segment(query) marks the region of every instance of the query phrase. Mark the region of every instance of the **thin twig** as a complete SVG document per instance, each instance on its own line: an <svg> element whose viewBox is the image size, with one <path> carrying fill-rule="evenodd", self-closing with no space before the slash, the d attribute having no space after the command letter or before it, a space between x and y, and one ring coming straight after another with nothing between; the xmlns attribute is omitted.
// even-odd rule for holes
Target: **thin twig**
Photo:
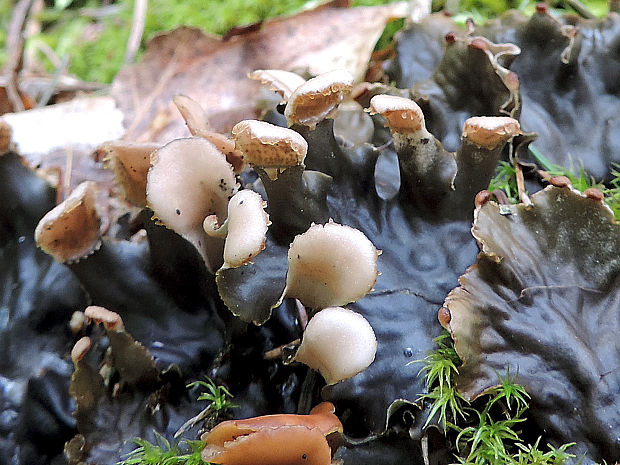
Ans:
<svg viewBox="0 0 620 465"><path fill-rule="evenodd" d="M524 177L522 168L517 159L515 159L515 166L517 186L519 197L522 203L529 207L532 203L528 196L526 192L525 185Z"/></svg>
<svg viewBox="0 0 620 465"><path fill-rule="evenodd" d="M72 172L73 158L73 149L71 145L66 146L66 156L65 171L63 179L63 202L67 196L70 191Z"/></svg>
<svg viewBox="0 0 620 465"><path fill-rule="evenodd" d="M51 80L41 96L37 104L37 108L40 108L46 106L51 98L53 96L61 77L66 71L68 67L69 63L69 54L65 54L62 59L58 67L57 67Z"/></svg>
<svg viewBox="0 0 620 465"><path fill-rule="evenodd" d="M177 55L185 44L182 44L177 48L164 69L156 85L146 99L142 102L141 106L137 107L135 116L130 126L127 130L124 139L129 140L134 137L133 134L140 125L152 106L156 99L165 88L168 83L173 77L177 70L178 59Z"/></svg>
<svg viewBox="0 0 620 465"><path fill-rule="evenodd" d="M133 63L134 60L141 43L145 25L148 4L148 0L135 0L130 34L127 45L124 58L124 63L127 64Z"/></svg>
<svg viewBox="0 0 620 465"><path fill-rule="evenodd" d="M19 91L18 76L23 63L23 55L24 39L23 32L28 14L32 5L33 0L19 0L14 8L10 24L8 29L6 49L7 53L6 75L7 79L7 96L15 112L25 110Z"/></svg>
<svg viewBox="0 0 620 465"><path fill-rule="evenodd" d="M286 349L299 344L302 341L299 339L295 339L295 340L270 350L264 353L263 358L266 360L275 360L282 359L285 348Z"/></svg>
<svg viewBox="0 0 620 465"><path fill-rule="evenodd" d="M566 0L567 5L574 9L578 14L587 19L596 19L596 15L595 15L579 0Z"/></svg>
<svg viewBox="0 0 620 465"><path fill-rule="evenodd" d="M174 436L175 440L177 438L190 429L200 421L208 417L213 412L213 408L210 404L209 406L202 410L200 413L186 421L177 431Z"/></svg>

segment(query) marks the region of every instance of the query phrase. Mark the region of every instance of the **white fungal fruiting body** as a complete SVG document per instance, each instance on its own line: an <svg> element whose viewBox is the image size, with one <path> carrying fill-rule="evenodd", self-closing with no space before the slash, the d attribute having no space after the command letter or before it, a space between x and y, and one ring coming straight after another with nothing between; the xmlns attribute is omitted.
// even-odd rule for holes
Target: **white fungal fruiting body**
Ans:
<svg viewBox="0 0 620 465"><path fill-rule="evenodd" d="M302 342L294 358L297 361L303 363L320 372L328 384L334 384L345 379L351 378L365 369L374 361L377 349L377 340L371 325L361 314L341 307L328 307L316 314L309 322L305 330Z"/></svg>
<svg viewBox="0 0 620 465"><path fill-rule="evenodd" d="M351 91L353 83L353 76L346 70L335 70L322 74L310 79L300 86L290 95L284 114L287 120L288 125L301 124L314 129L322 120L333 116L338 106L346 94Z"/></svg>
<svg viewBox="0 0 620 465"><path fill-rule="evenodd" d="M286 101L297 88L306 82L306 80L297 74L288 71L273 69L261 70L257 70L247 75L252 79L258 80L265 84L269 84L271 90L278 92L283 98Z"/></svg>
<svg viewBox="0 0 620 465"><path fill-rule="evenodd" d="M209 121L206 113L200 104L188 96L182 94L178 94L173 97L173 101L186 123L190 132L194 136L201 136L205 133L210 132Z"/></svg>
<svg viewBox="0 0 620 465"><path fill-rule="evenodd" d="M253 165L264 168L282 168L302 164L307 153L308 145L304 138L296 131L274 125L266 122L254 120L244 120L235 125L232 130L236 148L242 152L244 160Z"/></svg>
<svg viewBox="0 0 620 465"><path fill-rule="evenodd" d="M210 250L209 240L203 229L203 222L206 217L214 214L223 222L227 217L228 200L238 189L232 166L228 163L224 154L211 143L201 138L176 139L153 153L147 180L147 202L158 220L194 244L203 255L209 268L213 269L215 260L221 261L221 243L219 252Z"/></svg>
<svg viewBox="0 0 620 465"><path fill-rule="evenodd" d="M425 121L423 113L420 107L413 101L403 97L387 95L377 95L372 98L370 102L369 112L372 114L379 114L385 118L387 124L392 132L404 132L409 133L419 131L425 128Z"/></svg>
<svg viewBox="0 0 620 465"><path fill-rule="evenodd" d="M146 206L146 183L147 175L150 165L150 155L156 150L161 147L161 144L147 143L136 144L123 141L114 141L105 143L98 147L97 151L99 155L104 157L104 163L113 170L117 184L121 187L126 199L133 204L140 207Z"/></svg>
<svg viewBox="0 0 620 465"><path fill-rule="evenodd" d="M227 235L224 250L224 268L237 267L247 263L264 249L267 230L270 223L268 214L264 210L266 204L258 193L250 190L242 190L232 197L228 206Z"/></svg>
<svg viewBox="0 0 620 465"><path fill-rule="evenodd" d="M330 221L324 225L313 225L304 233L296 237L290 247L288 254L288 271L284 296L298 298L304 305L314 308L322 308L341 305L358 300L370 292L376 281L378 274L376 262L379 252L365 235L359 230Z"/></svg>
<svg viewBox="0 0 620 465"><path fill-rule="evenodd" d="M479 117L471 117L465 121L463 133L463 138L479 147L483 147L488 149L492 149L521 133L520 126L518 121L509 117L485 116Z"/></svg>
<svg viewBox="0 0 620 465"><path fill-rule="evenodd" d="M100 227L101 221L95 205L96 195L96 184L91 181L85 181L78 186L65 200L50 211L40 220L35 230L35 240L39 247L58 261L71 263L91 254L100 247L101 243Z"/></svg>

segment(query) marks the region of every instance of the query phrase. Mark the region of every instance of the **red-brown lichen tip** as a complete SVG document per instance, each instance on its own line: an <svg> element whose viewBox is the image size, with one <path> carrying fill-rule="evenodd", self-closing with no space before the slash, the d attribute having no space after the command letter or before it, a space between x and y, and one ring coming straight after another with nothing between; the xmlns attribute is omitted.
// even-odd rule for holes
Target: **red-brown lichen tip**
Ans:
<svg viewBox="0 0 620 465"><path fill-rule="evenodd" d="M343 100L345 94L351 91L353 83L353 76L345 70L336 70L319 75L307 81L296 89L291 95L284 112L288 125L300 124L314 129L322 120L333 116L339 103Z"/></svg>
<svg viewBox="0 0 620 465"><path fill-rule="evenodd" d="M420 107L412 100L402 97L387 95L377 95L372 98L370 102L369 111L372 114L379 114L386 120L386 124L392 132L407 133L416 132L425 128L425 122L423 113Z"/></svg>
<svg viewBox="0 0 620 465"><path fill-rule="evenodd" d="M360 314L341 307L328 307L317 313L309 322L304 332L302 343L294 357L295 361L301 362L320 372L329 386L354 376L364 370L374 361L377 349L377 340L374 332L368 321Z"/></svg>
<svg viewBox="0 0 620 465"><path fill-rule="evenodd" d="M76 364L87 354L90 349L92 345L92 340L88 337L83 337L77 341L71 351L71 358L74 364Z"/></svg>
<svg viewBox="0 0 620 465"><path fill-rule="evenodd" d="M446 307L443 306L439 309L438 314L438 320L442 326L443 327L447 329L449 326L451 319L451 315L450 310Z"/></svg>
<svg viewBox="0 0 620 465"><path fill-rule="evenodd" d="M594 200L602 204L604 203L604 194L599 189L593 188L587 188L583 193L586 197L592 200Z"/></svg>
<svg viewBox="0 0 620 465"><path fill-rule="evenodd" d="M91 320L98 324L103 324L105 329L109 331L124 331L124 324L120 315L103 307L97 306L90 306L85 309L84 314Z"/></svg>
<svg viewBox="0 0 620 465"><path fill-rule="evenodd" d="M249 79L259 80L263 84L268 84L270 89L279 93L283 97L284 101L288 100L295 90L306 82L306 80L297 74L292 72L274 69L256 70L248 74Z"/></svg>
<svg viewBox="0 0 620 465"><path fill-rule="evenodd" d="M556 187L565 188L572 188L572 184L569 178L565 176L554 176L549 179L549 183L554 186Z"/></svg>
<svg viewBox="0 0 620 465"><path fill-rule="evenodd" d="M35 239L38 246L56 260L62 263L71 263L89 255L99 248L101 241L100 231L101 221L95 206L96 196L96 188L94 182L88 181L81 184L70 194L68 198L45 215L40 221L35 230Z"/></svg>
<svg viewBox="0 0 620 465"><path fill-rule="evenodd" d="M463 138L469 142L481 147L488 149L493 149L509 140L516 135L521 134L520 126L518 121L509 117L485 116L479 117L470 117L465 123L463 133Z"/></svg>
<svg viewBox="0 0 620 465"><path fill-rule="evenodd" d="M491 200L492 194L487 190L482 190L476 195L475 200L475 206L476 208L480 208L486 204Z"/></svg>
<svg viewBox="0 0 620 465"><path fill-rule="evenodd" d="M254 120L244 120L233 127L232 131L236 148L242 152L244 160L252 165L264 168L284 168L303 164L308 148L307 142L300 134L293 130L276 126L266 122Z"/></svg>

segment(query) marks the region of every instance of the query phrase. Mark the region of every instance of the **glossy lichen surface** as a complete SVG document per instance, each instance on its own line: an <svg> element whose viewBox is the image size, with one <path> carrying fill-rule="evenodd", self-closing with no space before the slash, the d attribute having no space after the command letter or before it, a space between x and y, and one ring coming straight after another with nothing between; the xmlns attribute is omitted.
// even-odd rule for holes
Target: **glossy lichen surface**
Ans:
<svg viewBox="0 0 620 465"><path fill-rule="evenodd" d="M568 188L550 187L532 196L532 206L513 206L502 212L496 204L488 203L477 210L473 234L480 241L482 252L477 261L459 281L461 286L450 293L445 302L448 312L439 317L455 339L455 347L463 362L455 379L457 389L468 399L475 399L497 383L497 373L512 372L532 397L529 415L556 445L575 441L574 453L586 455L586 463L616 460L619 454L617 439L620 429L620 411L616 399L620 390L620 379L617 372L619 353L616 341L620 311L618 303L620 264L620 229L610 210L598 200L575 193Z"/></svg>

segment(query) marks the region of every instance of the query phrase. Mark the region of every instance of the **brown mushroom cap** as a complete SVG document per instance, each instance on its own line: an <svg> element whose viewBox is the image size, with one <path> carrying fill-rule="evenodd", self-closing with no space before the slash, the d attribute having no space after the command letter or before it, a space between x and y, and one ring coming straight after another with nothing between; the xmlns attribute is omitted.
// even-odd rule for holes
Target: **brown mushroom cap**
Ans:
<svg viewBox="0 0 620 465"><path fill-rule="evenodd" d="M206 217L214 214L223 221L227 218L228 201L238 188L232 166L226 160L225 156L211 143L199 137L174 140L152 154L151 166L147 179L147 203L154 213L155 218L194 244L204 257L208 268L212 270L218 267L222 260L221 256L223 243L220 239L209 239L203 228L203 222Z"/></svg>
<svg viewBox="0 0 620 465"><path fill-rule="evenodd" d="M261 81L262 84L268 84L271 90L278 92L283 97L284 101L288 100L295 90L306 82L306 80L297 74L292 72L274 69L261 70L256 70L248 74L248 77L252 79Z"/></svg>
<svg viewBox="0 0 620 465"><path fill-rule="evenodd" d="M294 360L305 364L321 373L329 386L345 379L351 378L365 369L374 361L377 349L377 339L371 326L362 315L351 310L340 307L328 307L317 313L309 322L304 332L302 343L295 355Z"/></svg>
<svg viewBox="0 0 620 465"><path fill-rule="evenodd" d="M423 113L421 109L413 100L398 96L384 95L376 95L371 99L369 110L370 114L379 114L386 120L386 126L390 127L391 132L407 133L416 132L425 128L425 121Z"/></svg>
<svg viewBox="0 0 620 465"><path fill-rule="evenodd" d="M307 142L300 134L293 130L281 127L265 122L254 120L244 120L233 127L232 131L236 148L242 152L244 160L252 165L267 169L272 168L284 168L303 164L308 148Z"/></svg>
<svg viewBox="0 0 620 465"><path fill-rule="evenodd" d="M296 89L290 96L284 113L289 126L296 124L304 125L314 129L318 123L334 114L338 105L343 99L345 94L351 91L353 83L353 76L345 70L336 70L319 75L307 81Z"/></svg>
<svg viewBox="0 0 620 465"><path fill-rule="evenodd" d="M378 276L377 263L379 252L365 235L359 230L330 221L324 225L313 225L304 233L295 237L288 253L288 261L289 267L283 296L298 298L304 305L314 308L323 308L343 305L360 299L372 289Z"/></svg>
<svg viewBox="0 0 620 465"><path fill-rule="evenodd" d="M226 240L224 248L224 268L235 268L247 263L264 249L267 230L270 223L268 214L263 210L267 205L259 194L247 189L239 192L232 197L228 205L228 217L226 223ZM216 234L219 232L213 228L212 215L205 220L203 225L207 234Z"/></svg>
<svg viewBox="0 0 620 465"><path fill-rule="evenodd" d="M103 159L107 166L113 170L117 184L120 186L127 200L136 206L143 207L146 205L146 185L147 175L150 165L150 154L162 146L159 144L149 143L137 144L120 141L106 142L97 148L97 153L99 157Z"/></svg>
<svg viewBox="0 0 620 465"><path fill-rule="evenodd" d="M71 262L76 261L92 253L100 247L101 243L100 229L101 221L95 205L96 191L95 184L89 180L79 185L64 201L49 212L41 219L35 230L35 240L40 248L60 262Z"/></svg>
<svg viewBox="0 0 620 465"><path fill-rule="evenodd" d="M520 126L518 121L510 117L486 116L468 118L464 125L463 138L479 147L488 149L492 149L521 133Z"/></svg>

